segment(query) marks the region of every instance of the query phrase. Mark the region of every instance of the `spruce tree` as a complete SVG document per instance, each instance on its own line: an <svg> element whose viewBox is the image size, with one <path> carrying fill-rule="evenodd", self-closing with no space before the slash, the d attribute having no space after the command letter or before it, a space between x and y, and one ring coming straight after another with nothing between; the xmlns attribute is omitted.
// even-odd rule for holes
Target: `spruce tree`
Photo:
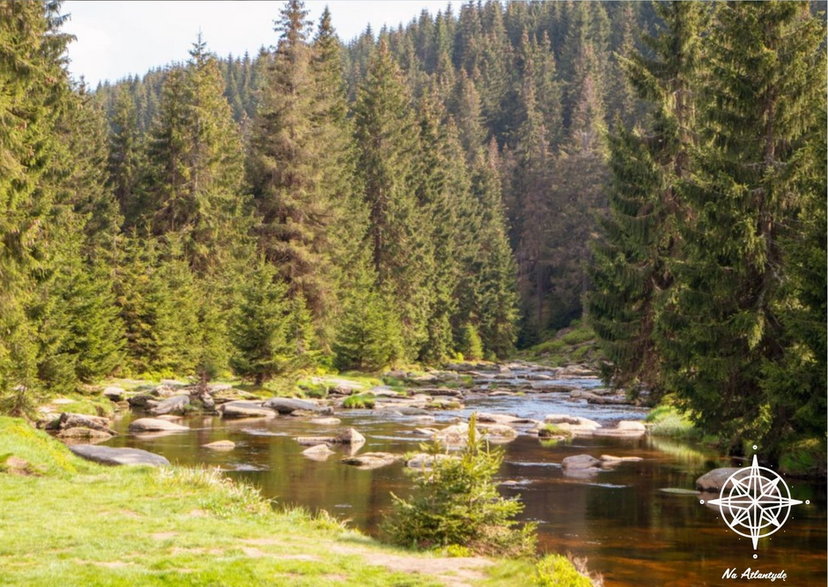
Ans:
<svg viewBox="0 0 828 587"><path fill-rule="evenodd" d="M231 364L237 374L253 379L257 385L261 385L269 379L286 371L295 354L288 339L288 326L289 310L286 285L281 281L272 265L261 259L253 269L250 277L241 288L241 299L231 323L231 338L234 349Z"/></svg>
<svg viewBox="0 0 828 587"><path fill-rule="evenodd" d="M426 339L430 291L428 280L433 252L425 222L427 217L418 208L415 192L417 181L416 155L419 149L417 131L411 112L411 99L386 44L381 42L372 58L368 75L360 90L355 110L356 139L358 154L358 175L369 212L368 244L380 288L391 293L398 302L404 328L408 354L412 359Z"/></svg>
<svg viewBox="0 0 828 587"><path fill-rule="evenodd" d="M656 35L646 37L645 42L652 52L652 58L637 54L619 58L640 98L647 101L652 111L648 130L627 131L618 125L610 138L610 166L612 173L608 215L601 223L601 238L594 242L590 276L592 284L587 303L588 315L604 352L612 365L607 374L619 385L643 384L658 393L664 388L659 375L661 362L656 349L653 331L661 303L667 299L672 280L667 261L676 253L676 224L684 209L674 186L688 173L689 156L694 143L695 106L692 95L700 80L701 39L705 28L707 8L692 2L673 2L656 5L663 22Z"/></svg>
<svg viewBox="0 0 828 587"><path fill-rule="evenodd" d="M239 234L237 219L242 209L241 189L243 177L240 138L224 94L224 83L215 58L207 50L200 38L194 45L186 68L177 68L168 72L149 148L149 174L146 185L149 210L143 210L155 236L174 235L182 240L183 254L191 268L199 274L208 273L225 261L231 246Z"/></svg>
<svg viewBox="0 0 828 587"><path fill-rule="evenodd" d="M768 365L778 363L785 353L779 343L785 335L779 311L788 272L783 245L791 213L819 194L799 189L797 178L810 169L808 138L821 120L817 113L824 107L824 26L810 14L805 3L770 2L761 4L735 3L720 7L709 43L711 73L705 102L714 105L704 111L705 141L696 156L695 171L682 183L682 194L691 210L679 223L682 244L679 258L672 266L676 281L656 333L666 360L668 383L696 414L701 424L717 432L732 449L738 450L743 439L760 443L773 460L782 441L796 430L791 422L796 410L785 398L786 390L764 384Z"/></svg>
<svg viewBox="0 0 828 587"><path fill-rule="evenodd" d="M276 52L271 58L253 125L247 173L260 219L258 230L260 247L267 259L277 267L288 286L290 297L301 296L308 305L323 339L329 338L330 332L322 318L336 311L340 274L337 262L343 255L337 233L341 224L347 224L344 211L349 198L352 159L347 139L350 133L346 116L337 40L331 26L329 12L324 16L315 44L309 43L310 25L304 5L300 0L289 0L281 12L276 28L280 35ZM349 241L347 233L340 236L345 243Z"/></svg>
<svg viewBox="0 0 828 587"><path fill-rule="evenodd" d="M39 272L50 274L52 268L46 266L47 251L53 250L57 235L48 228L47 218L55 197L54 188L44 177L59 154L55 127L70 94L63 54L69 37L58 30L63 20L54 4L2 1L0 5L0 86L4 87L0 102L0 251L0 356L0 394L10 401L2 401L8 411L24 413L31 398L30 392L36 385L38 327L29 311L31 305L37 303Z"/></svg>

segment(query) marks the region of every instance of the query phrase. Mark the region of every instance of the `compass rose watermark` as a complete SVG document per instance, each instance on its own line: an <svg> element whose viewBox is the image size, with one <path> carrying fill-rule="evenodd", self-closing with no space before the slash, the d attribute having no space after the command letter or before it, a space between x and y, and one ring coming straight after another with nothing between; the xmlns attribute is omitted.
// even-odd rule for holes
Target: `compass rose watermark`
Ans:
<svg viewBox="0 0 828 587"><path fill-rule="evenodd" d="M751 466L739 469L728 478L722 487L718 499L699 502L718 506L722 518L731 530L741 536L751 539L754 551L757 549L759 539L767 537L778 531L788 519L792 506L810 502L790 498L789 488L783 479L773 470L759 466L757 456L754 454ZM759 447L753 445L754 451ZM753 558L759 558L754 553Z"/></svg>

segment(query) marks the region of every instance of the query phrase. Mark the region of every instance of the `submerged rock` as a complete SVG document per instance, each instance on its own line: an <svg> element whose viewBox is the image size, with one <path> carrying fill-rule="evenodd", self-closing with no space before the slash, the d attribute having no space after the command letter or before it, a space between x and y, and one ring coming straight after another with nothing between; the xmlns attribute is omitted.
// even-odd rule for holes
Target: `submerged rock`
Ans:
<svg viewBox="0 0 828 587"><path fill-rule="evenodd" d="M297 437L296 440L300 445L313 446L335 444L337 443L337 438L332 436L327 436L325 437Z"/></svg>
<svg viewBox="0 0 828 587"><path fill-rule="evenodd" d="M261 402L245 401L231 401L218 406L217 410L223 418L274 418L277 414L274 410L263 406Z"/></svg>
<svg viewBox="0 0 828 587"><path fill-rule="evenodd" d="M633 456L625 456L621 457L609 455L601 455L600 460L605 464L611 464L625 462L639 462L643 461L643 457Z"/></svg>
<svg viewBox="0 0 828 587"><path fill-rule="evenodd" d="M646 433L646 428L642 422L638 421L619 421L615 428L594 430L593 436L606 437L638 438Z"/></svg>
<svg viewBox="0 0 828 587"><path fill-rule="evenodd" d="M401 459L401 456L385 452L370 452L346 457L340 460L342 463L355 466L361 469L370 470L390 465Z"/></svg>
<svg viewBox="0 0 828 587"><path fill-rule="evenodd" d="M319 461L325 461L328 457L335 453L324 443L320 443L305 449L302 453L304 456L312 460Z"/></svg>
<svg viewBox="0 0 828 587"><path fill-rule="evenodd" d="M321 417L317 418L313 418L308 422L312 424L327 426L332 425L337 425L341 423L341 421L339 418L331 417Z"/></svg>
<svg viewBox="0 0 828 587"><path fill-rule="evenodd" d="M137 433L162 431L166 432L177 431L185 431L190 429L187 427L165 419L153 418L140 418L130 423L128 431Z"/></svg>
<svg viewBox="0 0 828 587"><path fill-rule="evenodd" d="M205 444L201 446L211 450L222 451L226 451L233 450L236 446L234 442L229 440L220 440Z"/></svg>
<svg viewBox="0 0 828 587"><path fill-rule="evenodd" d="M567 457L562 460L561 465L564 470L587 469L597 467L601 462L600 460L590 455L582 454Z"/></svg>
<svg viewBox="0 0 828 587"><path fill-rule="evenodd" d="M118 448L94 445L75 445L69 447L70 451L79 456L85 459L103 464L112 465L139 465L162 466L169 466L170 462L164 457L144 450L132 448Z"/></svg>
<svg viewBox="0 0 828 587"><path fill-rule="evenodd" d="M262 407L270 409L284 415L293 413L298 410L303 411L326 414L330 414L333 412L332 408L325 406L321 406L311 401L301 399L274 397L263 402Z"/></svg>
<svg viewBox="0 0 828 587"><path fill-rule="evenodd" d="M409 457L406 461L406 466L415 469L431 469L435 463L448 459L457 459L458 457L452 455L438 454L419 453Z"/></svg>

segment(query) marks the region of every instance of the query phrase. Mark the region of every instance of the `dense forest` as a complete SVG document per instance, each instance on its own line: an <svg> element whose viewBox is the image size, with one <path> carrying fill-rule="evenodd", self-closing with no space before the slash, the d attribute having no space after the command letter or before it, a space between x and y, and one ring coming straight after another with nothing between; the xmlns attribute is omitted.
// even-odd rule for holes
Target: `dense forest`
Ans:
<svg viewBox="0 0 828 587"><path fill-rule="evenodd" d="M606 375L620 386L676 396L703 426L737 448L741 438L762 439L771 452L786 442L825 436L825 29L808 3L473 2L376 33L369 29L346 45L337 36L328 11L312 24L301 0L290 0L275 16L274 46L244 57L217 58L199 37L187 61L91 90L68 77L59 3L1 1L0 14L0 390L5 411L24 411L42 390L59 391L110 376L191 376L204 382L228 372L257 381L312 368L378 370L394 364L505 357L585 315L607 356Z"/></svg>

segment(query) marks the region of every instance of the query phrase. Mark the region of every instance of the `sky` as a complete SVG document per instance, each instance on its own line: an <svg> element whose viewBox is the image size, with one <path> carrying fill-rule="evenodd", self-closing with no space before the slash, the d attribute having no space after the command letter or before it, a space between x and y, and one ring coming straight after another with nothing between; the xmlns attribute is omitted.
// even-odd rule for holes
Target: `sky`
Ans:
<svg viewBox="0 0 828 587"><path fill-rule="evenodd" d="M78 37L68 48L70 73L78 80L82 75L92 88L100 81L114 81L132 74L142 74L150 69L186 59L188 51L200 31L209 49L220 56L241 55L247 50L253 56L261 46L273 46L277 40L272 24L284 2L273 1L105 1L89 2L70 0L63 3L61 13L71 15L62 30ZM408 22L424 9L434 13L446 7L448 0L306 0L305 4L313 21L317 22L326 4L330 7L333 24L342 39L347 41L358 35L370 23L375 32L385 24L391 27Z"/></svg>

